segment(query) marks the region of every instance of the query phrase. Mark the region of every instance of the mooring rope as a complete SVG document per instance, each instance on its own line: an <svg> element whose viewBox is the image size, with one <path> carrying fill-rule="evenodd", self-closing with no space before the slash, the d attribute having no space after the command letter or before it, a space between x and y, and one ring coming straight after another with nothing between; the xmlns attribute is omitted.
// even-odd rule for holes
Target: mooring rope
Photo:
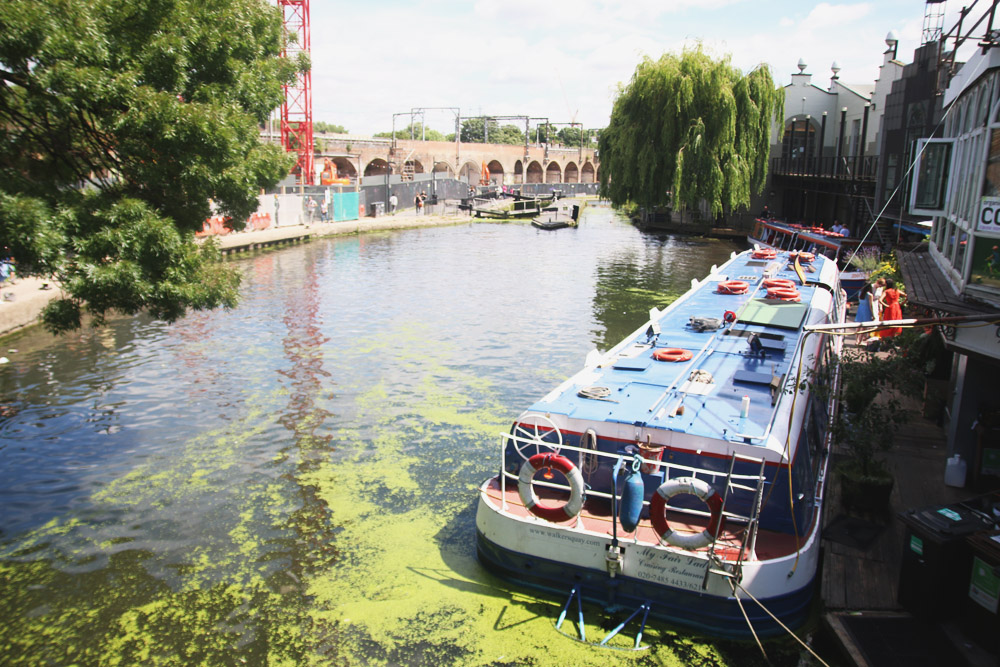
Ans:
<svg viewBox="0 0 1000 667"><path fill-rule="evenodd" d="M737 587L747 595L752 600L759 605L762 610L766 613L783 629L797 641L818 661L825 667L830 667L812 648L783 623L772 613L744 587L740 583L730 580L733 587ZM753 632L752 625L750 630ZM754 635L756 639L756 633Z"/></svg>

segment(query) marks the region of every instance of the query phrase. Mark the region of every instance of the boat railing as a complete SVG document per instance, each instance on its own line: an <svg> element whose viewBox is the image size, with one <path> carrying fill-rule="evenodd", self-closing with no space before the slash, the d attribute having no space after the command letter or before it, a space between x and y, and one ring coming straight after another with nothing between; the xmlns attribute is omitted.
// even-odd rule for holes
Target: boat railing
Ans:
<svg viewBox="0 0 1000 667"><path fill-rule="evenodd" d="M634 453L626 450L613 453L547 441L541 438L524 437L509 433L501 433L501 487L502 509L507 511L507 479L518 483L518 475L507 470L508 443L515 443L513 456L520 456L516 452L531 448L533 453L562 453L566 451L580 453L581 466L586 466L585 457L596 456L600 459L630 462L638 453L638 444ZM676 463L643 459L645 465L654 466L653 475L662 469L664 481L680 476L692 476L715 484L720 477L725 479L724 492L729 495L739 492L755 497L759 495L762 484L762 473L747 474L735 472L733 464L728 471L698 467ZM554 479L535 479L533 483L537 486L571 493L570 485ZM610 501L619 499L621 495L595 490L587 486L585 495ZM670 506L671 510L695 516L710 517L710 511ZM747 523L753 520L752 513L744 514L726 511L725 518ZM761 465L764 459L733 453L731 457L732 461L743 461ZM649 502L644 500L643 505L648 506Z"/></svg>

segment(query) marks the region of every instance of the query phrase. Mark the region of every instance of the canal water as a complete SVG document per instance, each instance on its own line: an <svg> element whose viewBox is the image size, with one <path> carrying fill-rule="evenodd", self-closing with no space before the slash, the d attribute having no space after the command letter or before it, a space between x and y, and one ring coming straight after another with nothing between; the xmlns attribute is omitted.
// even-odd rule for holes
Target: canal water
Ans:
<svg viewBox="0 0 1000 667"><path fill-rule="evenodd" d="M553 626L563 600L537 596L488 575L477 562L474 545L475 488L498 468L499 434L528 405L581 366L590 349L606 349L647 320L649 307L666 305L737 247L729 242L643 234L609 209L587 208L579 228L545 232L527 225L484 222L317 241L236 261L246 276L238 309L193 314L170 326L141 317L115 319L108 327L55 338L35 329L7 340L0 375L0 662L7 664L219 664L466 665L744 664L756 647L733 649L654 624L643 638L654 647L639 654L592 649L561 635ZM601 637L612 620L592 614L587 637Z"/></svg>

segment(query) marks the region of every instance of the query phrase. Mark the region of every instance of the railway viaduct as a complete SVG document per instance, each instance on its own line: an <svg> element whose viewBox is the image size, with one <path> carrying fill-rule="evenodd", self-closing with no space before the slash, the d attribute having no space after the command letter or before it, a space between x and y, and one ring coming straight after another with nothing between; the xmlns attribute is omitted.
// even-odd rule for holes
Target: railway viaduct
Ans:
<svg viewBox="0 0 1000 667"><path fill-rule="evenodd" d="M480 181L484 163L489 172L491 184L508 185L527 183L593 183L599 181L600 165L594 148L559 147L550 145L515 145L402 140L383 139L339 134L317 134L316 170L320 170L325 159L329 159L336 165L339 176L355 179L359 176L381 176L391 169L391 174L404 176L436 172L475 183Z"/></svg>

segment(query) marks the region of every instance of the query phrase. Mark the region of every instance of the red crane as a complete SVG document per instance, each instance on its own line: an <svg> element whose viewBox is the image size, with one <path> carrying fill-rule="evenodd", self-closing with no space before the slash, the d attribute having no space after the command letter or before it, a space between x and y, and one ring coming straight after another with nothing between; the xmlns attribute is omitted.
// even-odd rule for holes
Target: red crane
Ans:
<svg viewBox="0 0 1000 667"><path fill-rule="evenodd" d="M311 71L300 71L294 84L284 86L285 98L281 111L281 142L287 151L297 153L298 159L292 173L296 174L297 182L310 185L314 183L313 152L314 148L312 112ZM308 56L311 50L309 0L276 0L282 11L286 35L282 56L295 61L301 52Z"/></svg>

